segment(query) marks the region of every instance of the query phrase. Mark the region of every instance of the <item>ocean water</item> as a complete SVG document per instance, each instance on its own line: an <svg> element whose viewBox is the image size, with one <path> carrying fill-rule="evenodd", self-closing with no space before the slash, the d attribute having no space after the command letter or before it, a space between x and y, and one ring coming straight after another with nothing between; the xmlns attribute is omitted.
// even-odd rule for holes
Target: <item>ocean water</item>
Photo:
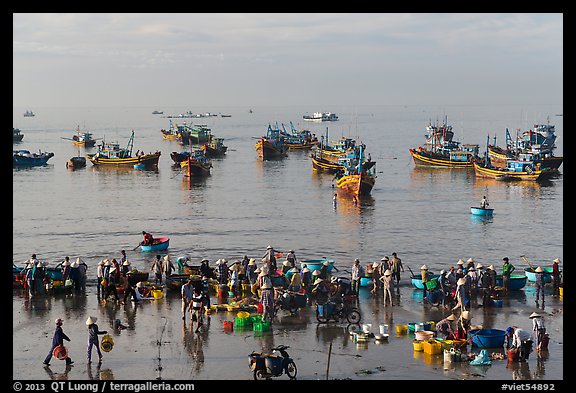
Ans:
<svg viewBox="0 0 576 393"><path fill-rule="evenodd" d="M155 254L133 250L141 240L143 229L157 236L170 236L170 256L190 256L194 264L207 257L212 264L219 258L261 257L269 244L285 252L292 248L300 259L332 258L340 271L349 269L355 257L365 264L397 252L406 267L401 288L402 307L394 309L396 322L411 322L410 318L441 317L435 310L422 310L421 297L409 284L410 269L416 273L423 263L436 272L467 258L500 268L502 257L507 256L519 271L528 266L520 256L524 254L533 265L551 265L554 258L563 258L563 165L559 176L543 182L501 182L476 178L472 170L415 167L407 148L423 145L426 124L445 119L453 126L456 141L479 144L483 153L487 136L497 135L497 144L503 146L507 126L513 136L516 128L526 129L548 120L557 127L557 155L563 155L562 107L480 106L381 106L316 108L300 107L224 107L202 108L171 107L79 108L13 108L13 126L21 129L25 137L13 148L55 152L46 167L13 170L13 263L19 266L33 253L53 266L67 256L74 260L80 256L89 266L88 276L95 277L96 265L101 259L117 257L124 248L134 268L148 269ZM377 178L371 195L355 206L350 198L339 195L337 209L332 208L333 175L313 173L308 151L290 152L287 159L259 162L254 145L257 137L263 136L269 123L284 123L288 130L290 120L299 128L307 128L335 140L343 135L361 139L376 164ZM29 350L14 352L14 375L24 377L18 365L36 361L40 370L33 378L48 378L40 363L49 347L54 314L64 313L77 324L79 353L84 350L86 313L99 312L107 322L113 316L96 303L96 295L83 300L28 301L15 293L13 303L14 341L24 343L28 330L39 326L46 337L42 349L23 343ZM189 180L174 166L169 153L186 149L174 141L162 140L160 129L170 125L166 115L188 111L232 114L228 118L171 119L205 124L229 146L225 158L214 159L211 177ZM69 141L78 125L100 138L126 145L132 129L135 133L134 150L162 151L157 170L98 168L88 162L86 168L72 171L65 167L66 161L79 153L95 152L97 148L79 150ZM168 298L157 304L142 307L134 327L154 320L152 330L159 329L159 319L168 318L176 335L180 329L179 300ZM520 299L511 300L511 313L493 315L493 324L522 323L529 329L533 293L528 285ZM318 331L313 314L295 328L307 345L315 345L324 359L327 330ZM375 373L361 378L409 378L413 367L425 369L423 379L461 378L461 374L447 375L421 363L386 375ZM238 348L225 355L231 340L212 340L212 353L234 368ZM315 123L302 121L302 114L328 109L340 116L339 122ZM469 208L478 204L483 195L487 196L495 215L487 221L471 216ZM365 315L377 324L388 314L365 293ZM154 333L140 338L136 328L127 333L151 356L157 350L150 342ZM194 375L168 374L168 378L218 378L207 366ZM114 379L132 379L140 375L133 367L118 366ZM340 365L336 359L335 374L358 379L354 371L347 372L344 354ZM316 380L324 372L300 366L299 377ZM232 378L251 378L245 357ZM562 379L562 367L549 369L543 379ZM485 376L490 379L514 378L510 370ZM220 328L222 315L213 316L212 330ZM69 378L84 379L90 376L84 371L70 374ZM28 118L21 116L26 109L33 109L37 116ZM403 344L413 363L410 341ZM548 362L562 362L553 351ZM547 305L562 310L561 301ZM154 109L164 110L164 115L152 115ZM561 316L554 324L562 332ZM561 336L552 338L560 348ZM151 359L144 368L155 369ZM481 314L473 323L483 323ZM206 362L211 357L204 346Z"/></svg>

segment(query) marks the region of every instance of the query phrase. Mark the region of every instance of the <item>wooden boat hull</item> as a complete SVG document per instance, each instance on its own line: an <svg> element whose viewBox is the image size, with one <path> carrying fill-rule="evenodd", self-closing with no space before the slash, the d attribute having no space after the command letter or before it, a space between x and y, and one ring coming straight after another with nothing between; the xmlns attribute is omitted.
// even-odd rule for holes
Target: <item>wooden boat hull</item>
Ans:
<svg viewBox="0 0 576 393"><path fill-rule="evenodd" d="M269 141L263 138L257 142L255 146L259 157L263 160L276 159L286 157L287 155L286 153L287 149L284 144L282 147L278 147Z"/></svg>
<svg viewBox="0 0 576 393"><path fill-rule="evenodd" d="M317 145L317 142L306 142L302 143L288 143L286 144L289 150L300 150L309 149Z"/></svg>
<svg viewBox="0 0 576 393"><path fill-rule="evenodd" d="M470 210L471 210L471 214L475 215L484 216L492 216L493 214L493 210L495 210L491 208L471 207Z"/></svg>
<svg viewBox="0 0 576 393"><path fill-rule="evenodd" d="M137 284L139 282L145 282L149 280L149 272L128 272L128 278L129 284L133 286Z"/></svg>
<svg viewBox="0 0 576 393"><path fill-rule="evenodd" d="M311 272L312 272L316 270L320 270L323 265L323 264L326 260L329 264L327 267L327 271L330 272L334 267L334 260L330 259L307 259L305 260L300 260L301 269L303 269L305 264Z"/></svg>
<svg viewBox="0 0 576 393"><path fill-rule="evenodd" d="M173 160L175 164L180 164L181 162L186 160L190 156L189 152L171 152L170 156L172 160Z"/></svg>
<svg viewBox="0 0 576 393"><path fill-rule="evenodd" d="M169 248L169 238L161 237L163 238L160 238L154 239L154 244L150 245L140 245L141 252L142 251L163 251Z"/></svg>
<svg viewBox="0 0 576 393"><path fill-rule="evenodd" d="M199 177L206 176L210 175L210 168L213 166L210 164L203 164L197 160L189 157L180 163L181 168L185 176L190 177Z"/></svg>
<svg viewBox="0 0 576 393"><path fill-rule="evenodd" d="M528 277L524 275L516 275L512 274L510 277L509 284L509 289L512 290L519 290L525 287L526 284L528 280ZM497 275L496 278L496 285L501 287L502 285L503 287L503 282L502 275Z"/></svg>
<svg viewBox="0 0 576 393"><path fill-rule="evenodd" d="M336 184L337 188L347 193L355 195L369 195L375 183L375 177L362 173L360 174L355 174L345 175L338 179L337 178Z"/></svg>
<svg viewBox="0 0 576 393"><path fill-rule="evenodd" d="M75 146L87 148L92 147L94 147L96 143L96 140L80 141L73 140L73 143Z"/></svg>
<svg viewBox="0 0 576 393"><path fill-rule="evenodd" d="M469 161L466 162L462 161L452 161L447 157L442 156L434 154L428 151L421 149L408 149L413 158L415 165L420 166L434 166L456 168L473 168L473 163Z"/></svg>
<svg viewBox="0 0 576 393"><path fill-rule="evenodd" d="M133 167L135 166L144 165L144 167L150 167L157 166L161 152L151 154L147 154L142 156L126 158L112 158L98 157L94 154L87 154L87 157L93 165L100 166L129 166Z"/></svg>
<svg viewBox="0 0 576 393"><path fill-rule="evenodd" d="M525 172L514 172L496 168L488 168L484 166L474 162L475 173L477 177L485 178L489 178L499 180L520 180L535 181L539 179L542 174L542 170L535 170L531 173Z"/></svg>
<svg viewBox="0 0 576 393"><path fill-rule="evenodd" d="M329 173L336 173L344 170L344 166L334 163L323 158L317 158L313 155L311 155L313 169L317 171Z"/></svg>
<svg viewBox="0 0 576 393"><path fill-rule="evenodd" d="M165 279L166 287L168 290L180 292L181 290L182 285L183 285L187 282L190 277L190 275L184 274L173 274L169 276ZM200 278L196 279L192 278L192 282L196 281L196 282L200 281Z"/></svg>
<svg viewBox="0 0 576 393"><path fill-rule="evenodd" d="M46 165L49 159L54 156L54 153L48 153L40 157L26 157L17 155L13 155L13 166L22 167L27 167L42 166Z"/></svg>
<svg viewBox="0 0 576 393"><path fill-rule="evenodd" d="M224 156L227 150L227 146L220 146L216 148L208 144L205 144L201 147L203 147L206 157L219 157Z"/></svg>
<svg viewBox="0 0 576 393"><path fill-rule="evenodd" d="M81 157L79 156L77 157L73 157L67 161L66 166L68 168L72 169L76 169L86 167L87 162L85 157Z"/></svg>

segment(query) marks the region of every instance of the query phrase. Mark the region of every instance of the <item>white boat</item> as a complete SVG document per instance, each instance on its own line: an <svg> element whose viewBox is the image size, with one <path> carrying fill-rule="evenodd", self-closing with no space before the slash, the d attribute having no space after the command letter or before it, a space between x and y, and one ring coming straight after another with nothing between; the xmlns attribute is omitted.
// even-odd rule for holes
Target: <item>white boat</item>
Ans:
<svg viewBox="0 0 576 393"><path fill-rule="evenodd" d="M335 114L330 112L314 112L313 115L304 115L303 118L306 121L320 121L318 122L327 121L337 121L339 117Z"/></svg>
<svg viewBox="0 0 576 393"><path fill-rule="evenodd" d="M26 117L33 117L36 115L31 111L27 110L24 114L23 116Z"/></svg>

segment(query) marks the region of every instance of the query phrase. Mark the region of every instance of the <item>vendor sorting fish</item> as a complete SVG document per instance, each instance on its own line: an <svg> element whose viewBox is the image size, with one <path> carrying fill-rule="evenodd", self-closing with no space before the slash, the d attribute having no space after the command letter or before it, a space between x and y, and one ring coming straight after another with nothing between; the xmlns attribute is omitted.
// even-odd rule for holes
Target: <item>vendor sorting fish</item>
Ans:
<svg viewBox="0 0 576 393"><path fill-rule="evenodd" d="M482 326L473 324L473 309L481 307L501 307L502 299L512 291L521 289L525 286L529 273L535 275L536 297L536 308L545 308L544 289L546 272L541 266L525 269L526 275L513 275L517 268L504 256L498 268L493 264L485 266L471 258L458 260L454 266L448 266L437 274L432 273L426 264L421 265L419 274L414 274L409 266L395 252L376 261L362 265L359 258L355 258L348 269L337 269L331 259L298 259L294 250L290 249L283 261L284 252L268 246L262 257L251 258L246 255L232 261L222 258L216 260L212 267L208 258L202 258L199 266L192 265L190 256L180 256L174 262L169 254L156 255L148 270L140 271L131 267L124 249L119 257L99 260L95 274L98 300L103 304L110 302L120 304L136 303L163 298L165 289L180 294L182 320L190 319L198 333L209 315L223 307L240 311L252 311L261 316L260 320L271 325L280 309L294 314L306 307L316 305L318 322L344 319L359 324L361 316L358 308L360 287L366 287L371 297L386 307L397 306L405 269L410 270L412 287L423 291L423 304L442 310L443 318L427 329L412 327L415 332L432 330L430 337L445 342L469 342L482 333ZM61 294L68 296L86 296L86 283L90 268L79 256L73 263L68 255L54 267L49 267L33 254L22 269L14 264L14 287L21 287L28 298ZM544 324L546 312L530 314L531 329L514 326L508 326L502 335L509 359L520 361L527 359L535 342L537 351L547 350L549 337ZM559 267L560 259L555 258L550 272L554 298L562 295L562 275ZM95 326L95 317L85 323L91 328L87 356L90 363L92 345L98 346L97 334L106 334ZM58 317L51 352L56 344L62 345L62 319ZM351 321L352 309L358 310L357 320ZM332 309L330 316L324 315L325 309ZM486 361L478 355L477 362ZM217 297L217 302L212 301L211 296ZM98 350L100 362L103 354ZM60 356L68 356L64 350Z"/></svg>

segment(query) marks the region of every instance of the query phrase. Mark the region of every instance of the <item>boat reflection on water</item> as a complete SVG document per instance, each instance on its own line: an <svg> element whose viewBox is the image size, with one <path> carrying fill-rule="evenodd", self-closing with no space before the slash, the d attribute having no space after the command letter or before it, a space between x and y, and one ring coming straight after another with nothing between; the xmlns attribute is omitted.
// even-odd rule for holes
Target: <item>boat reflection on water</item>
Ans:
<svg viewBox="0 0 576 393"><path fill-rule="evenodd" d="M493 222L494 219L492 215L487 216L483 215L478 215L470 214L472 224L479 224L486 225Z"/></svg>

